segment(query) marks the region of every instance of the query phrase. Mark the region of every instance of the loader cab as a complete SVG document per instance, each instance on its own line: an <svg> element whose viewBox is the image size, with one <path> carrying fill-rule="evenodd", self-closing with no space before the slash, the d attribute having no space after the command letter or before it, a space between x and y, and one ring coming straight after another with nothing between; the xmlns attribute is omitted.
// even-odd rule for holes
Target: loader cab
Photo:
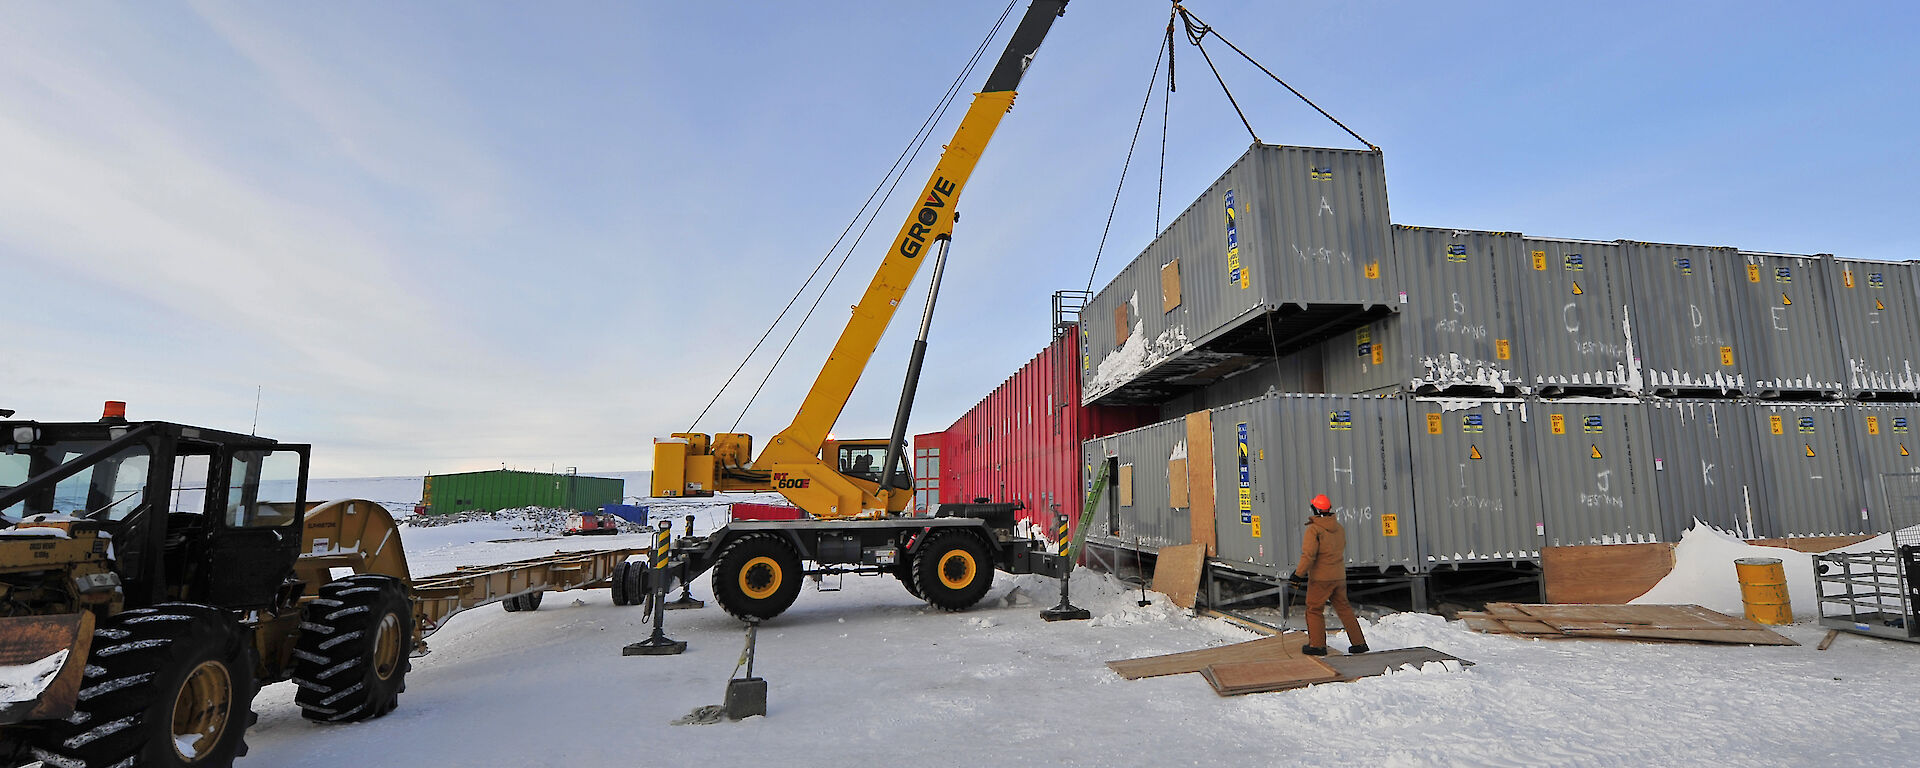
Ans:
<svg viewBox="0 0 1920 768"><path fill-rule="evenodd" d="M287 597L301 539L309 447L281 444L269 439L167 423L105 420L97 423L0 422L0 526L23 520L97 526L110 537L113 565L132 608L170 600L189 600L237 610L272 608Z"/></svg>

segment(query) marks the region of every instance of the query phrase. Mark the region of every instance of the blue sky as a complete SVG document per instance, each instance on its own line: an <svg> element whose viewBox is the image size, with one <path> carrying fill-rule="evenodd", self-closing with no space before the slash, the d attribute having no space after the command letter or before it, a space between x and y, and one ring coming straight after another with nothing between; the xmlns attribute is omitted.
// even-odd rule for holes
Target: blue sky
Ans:
<svg viewBox="0 0 1920 768"><path fill-rule="evenodd" d="M128 399L132 415L247 430L261 386L260 433L316 445L317 476L396 475L496 467L646 469L653 437L684 429L844 225L1001 9L1001 2L873 3L7 3L0 35L0 276L12 331L0 362L0 406L45 420L94 417L102 399ZM1190 7L1385 151L1394 222L1891 259L1920 258L1913 220L1920 71L1912 31L1920 13L1900 3L1289 3L1194 0ZM1168 10L1151 0L1076 0L1054 29L966 192L913 431L941 429L1046 343L1049 292L1084 286ZM1166 216L1170 219L1250 142L1195 52L1181 48L1166 167ZM786 424L906 207L906 194L889 206L740 428L766 437ZM1210 46L1265 142L1353 147L1353 141L1226 52ZM922 290L917 285L839 425L841 436L886 434ZM1152 237L1157 136L1141 150L1096 281L1103 284ZM725 397L701 429L726 430L745 395ZM933 158L927 153L903 186L918 189Z"/></svg>

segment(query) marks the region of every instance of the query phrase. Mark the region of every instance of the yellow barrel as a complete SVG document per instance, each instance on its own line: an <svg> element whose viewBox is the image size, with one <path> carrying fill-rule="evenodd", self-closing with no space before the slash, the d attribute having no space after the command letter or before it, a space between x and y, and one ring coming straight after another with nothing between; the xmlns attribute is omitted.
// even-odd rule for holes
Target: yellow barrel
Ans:
<svg viewBox="0 0 1920 768"><path fill-rule="evenodd" d="M1782 560L1775 558L1742 558L1735 560L1736 572L1741 589L1746 619L1763 624L1782 625L1794 623Z"/></svg>

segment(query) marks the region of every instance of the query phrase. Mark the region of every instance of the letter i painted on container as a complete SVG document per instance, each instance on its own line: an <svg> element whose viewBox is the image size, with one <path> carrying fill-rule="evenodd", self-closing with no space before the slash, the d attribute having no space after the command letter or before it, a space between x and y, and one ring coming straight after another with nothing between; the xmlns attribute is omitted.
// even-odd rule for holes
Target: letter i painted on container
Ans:
<svg viewBox="0 0 1920 768"><path fill-rule="evenodd" d="M1238 503L1243 524L1251 525L1253 521L1251 493L1251 481L1248 439L1248 424L1243 422L1237 425L1238 438L1237 449L1239 480Z"/></svg>
<svg viewBox="0 0 1920 768"><path fill-rule="evenodd" d="M1227 261L1230 284L1236 284L1244 290L1250 284L1248 271L1241 262L1238 246L1237 233L1237 213L1234 190L1228 189L1225 193L1225 213L1227 244Z"/></svg>

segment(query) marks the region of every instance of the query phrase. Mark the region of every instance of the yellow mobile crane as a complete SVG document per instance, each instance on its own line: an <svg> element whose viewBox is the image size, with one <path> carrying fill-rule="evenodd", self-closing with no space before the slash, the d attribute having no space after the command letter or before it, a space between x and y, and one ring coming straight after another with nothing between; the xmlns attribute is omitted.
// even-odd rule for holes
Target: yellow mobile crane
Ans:
<svg viewBox="0 0 1920 768"><path fill-rule="evenodd" d="M828 573L895 573L912 593L951 611L969 607L990 588L994 567L1017 573L1054 570L1038 542L1013 536L1014 504L944 505L938 518L901 517L912 505L913 483L902 458L905 430L925 352L927 334L955 219L955 204L987 143L1015 100L1015 90L1055 18L1063 15L1067 0L1033 0L959 126L790 425L754 455L751 435L680 433L656 441L651 493L657 497L711 496L717 492L778 491L810 517L799 521L736 522L704 538L682 540L673 547L672 579L684 580L712 567L715 596L728 611L742 618L769 618L785 610L797 596L801 576ZM890 439L836 441L828 437L929 250L935 261L927 300ZM802 560L815 564L803 572Z"/></svg>

